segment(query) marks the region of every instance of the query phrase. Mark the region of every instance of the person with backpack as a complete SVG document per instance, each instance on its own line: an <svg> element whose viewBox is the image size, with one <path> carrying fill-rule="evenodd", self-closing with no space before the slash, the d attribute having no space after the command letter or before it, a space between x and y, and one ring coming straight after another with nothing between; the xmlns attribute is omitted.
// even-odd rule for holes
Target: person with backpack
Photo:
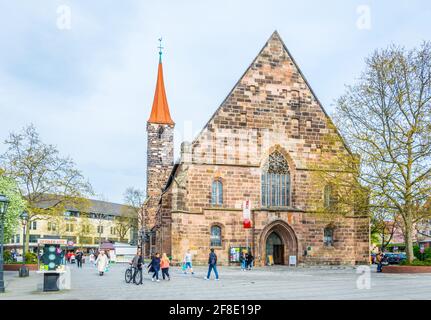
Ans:
<svg viewBox="0 0 431 320"><path fill-rule="evenodd" d="M166 253L163 253L160 264L160 266L162 273L163 280L165 280L165 275L167 278L167 280L170 280L169 269L170 262L168 257Z"/></svg>
<svg viewBox="0 0 431 320"><path fill-rule="evenodd" d="M219 279L219 277L217 269L217 256L212 247L210 250L211 251L209 255L208 264L209 266L207 276L203 279L208 280L210 279L211 271L214 270L215 276L215 280L218 281Z"/></svg>
<svg viewBox="0 0 431 320"><path fill-rule="evenodd" d="M150 273L151 271L153 272L152 281L155 281L155 278L157 282L161 281L159 279L160 261L161 263L160 254L158 253L156 253L153 257L150 264L151 265L150 269Z"/></svg>

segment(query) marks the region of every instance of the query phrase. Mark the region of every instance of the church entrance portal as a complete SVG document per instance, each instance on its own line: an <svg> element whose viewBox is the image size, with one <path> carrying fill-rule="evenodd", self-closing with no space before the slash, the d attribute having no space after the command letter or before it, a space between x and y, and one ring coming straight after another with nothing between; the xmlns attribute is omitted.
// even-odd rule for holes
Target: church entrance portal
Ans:
<svg viewBox="0 0 431 320"><path fill-rule="evenodd" d="M284 245L282 240L278 235L276 232L272 232L268 237L266 243L266 255L267 257L272 256L273 263L277 265L281 265L284 264Z"/></svg>
<svg viewBox="0 0 431 320"><path fill-rule="evenodd" d="M289 224L282 220L277 220L266 226L261 233L260 244L261 255L264 259L265 264L288 265L290 256L297 256L298 250L298 245L296 236L293 229L291 228Z"/></svg>

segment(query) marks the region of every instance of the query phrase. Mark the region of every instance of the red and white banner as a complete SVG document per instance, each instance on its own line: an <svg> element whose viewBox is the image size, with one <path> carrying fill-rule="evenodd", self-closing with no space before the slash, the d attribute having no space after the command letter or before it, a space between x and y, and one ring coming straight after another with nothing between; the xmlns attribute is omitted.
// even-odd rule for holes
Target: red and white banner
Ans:
<svg viewBox="0 0 431 320"><path fill-rule="evenodd" d="M243 227L247 229L247 228L251 228L252 225L251 220L251 204L250 200L245 200L243 203Z"/></svg>

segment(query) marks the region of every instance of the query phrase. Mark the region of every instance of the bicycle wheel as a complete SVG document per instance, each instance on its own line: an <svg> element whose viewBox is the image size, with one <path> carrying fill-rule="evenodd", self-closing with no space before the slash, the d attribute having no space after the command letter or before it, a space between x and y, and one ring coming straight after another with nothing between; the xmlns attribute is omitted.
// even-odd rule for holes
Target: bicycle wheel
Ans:
<svg viewBox="0 0 431 320"><path fill-rule="evenodd" d="M132 269L130 268L126 270L125 275L125 279L126 283L130 283L132 279L133 275L132 273Z"/></svg>
<svg viewBox="0 0 431 320"><path fill-rule="evenodd" d="M142 284L143 277L142 272L142 270L137 270L137 271L134 278L134 283L137 285Z"/></svg>

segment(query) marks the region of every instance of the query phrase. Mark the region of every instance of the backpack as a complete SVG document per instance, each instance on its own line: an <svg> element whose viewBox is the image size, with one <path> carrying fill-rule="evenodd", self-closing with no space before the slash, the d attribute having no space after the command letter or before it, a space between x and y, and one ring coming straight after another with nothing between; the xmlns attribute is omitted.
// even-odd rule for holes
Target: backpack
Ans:
<svg viewBox="0 0 431 320"><path fill-rule="evenodd" d="M211 265L215 265L217 260L216 254L215 253L211 253L210 256L210 263Z"/></svg>

